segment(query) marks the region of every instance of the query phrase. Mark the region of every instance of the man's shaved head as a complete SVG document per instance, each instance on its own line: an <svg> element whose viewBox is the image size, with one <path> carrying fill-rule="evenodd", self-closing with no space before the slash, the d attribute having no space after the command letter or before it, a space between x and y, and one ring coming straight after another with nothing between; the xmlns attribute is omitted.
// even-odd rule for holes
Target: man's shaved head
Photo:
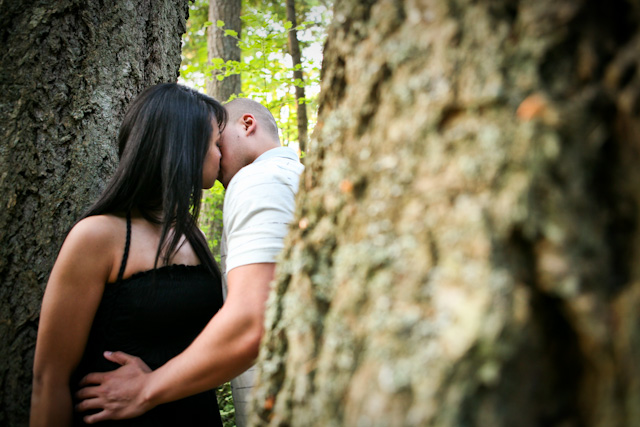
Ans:
<svg viewBox="0 0 640 427"><path fill-rule="evenodd" d="M265 134L277 142L279 142L278 128L274 117L268 109L258 102L245 98L237 98L224 105L227 110L229 118L229 122L235 122L242 114L249 113L254 115L262 127Z"/></svg>

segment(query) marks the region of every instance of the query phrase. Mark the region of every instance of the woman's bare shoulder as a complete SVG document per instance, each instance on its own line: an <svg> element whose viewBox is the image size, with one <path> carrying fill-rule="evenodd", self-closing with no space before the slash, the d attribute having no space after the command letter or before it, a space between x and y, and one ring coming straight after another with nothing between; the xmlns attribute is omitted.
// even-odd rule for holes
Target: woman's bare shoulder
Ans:
<svg viewBox="0 0 640 427"><path fill-rule="evenodd" d="M120 257L126 237L126 219L115 215L98 215L85 218L76 223L65 238L52 272L50 281L84 286L88 283L105 284L113 275L114 266Z"/></svg>
<svg viewBox="0 0 640 427"><path fill-rule="evenodd" d="M115 215L109 214L89 216L76 223L68 234L67 239L82 244L89 244L95 247L100 247L103 249L110 246L118 244L124 241L126 230L126 218Z"/></svg>

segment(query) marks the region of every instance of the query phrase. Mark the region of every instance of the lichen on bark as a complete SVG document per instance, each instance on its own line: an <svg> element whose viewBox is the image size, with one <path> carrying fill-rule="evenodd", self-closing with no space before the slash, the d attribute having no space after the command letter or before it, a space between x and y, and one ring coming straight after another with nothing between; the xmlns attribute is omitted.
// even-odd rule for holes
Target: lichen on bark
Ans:
<svg viewBox="0 0 640 427"><path fill-rule="evenodd" d="M638 159L638 97L637 48L639 13L636 4L618 0L606 7L585 1L403 1L337 2L325 52L319 122L310 145L298 200L298 209L279 267L267 314L267 328L259 362L261 374L253 405L255 425L633 425L640 421L632 403L638 399L637 369L628 363L640 350L637 329L639 318L621 295L637 301L638 275L633 259L638 252L637 219L640 176L631 165Z"/></svg>

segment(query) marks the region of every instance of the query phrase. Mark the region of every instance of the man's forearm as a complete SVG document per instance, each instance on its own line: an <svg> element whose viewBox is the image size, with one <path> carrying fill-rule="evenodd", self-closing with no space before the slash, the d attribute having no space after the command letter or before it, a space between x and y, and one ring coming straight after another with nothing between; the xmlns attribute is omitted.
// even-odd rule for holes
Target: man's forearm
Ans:
<svg viewBox="0 0 640 427"><path fill-rule="evenodd" d="M253 364L257 356L263 331L265 305L269 291L269 285L274 276L275 265L271 263L259 263L235 268L228 273L229 293L223 306L189 347L184 351L153 372L137 357L118 352L104 354L107 359L123 366L114 371L87 374L81 381L82 388L76 395L81 401L76 408L81 412L98 409L99 411L84 417L86 422L93 423L109 419L120 419L136 417L160 404L176 400L211 389L237 376Z"/></svg>
<svg viewBox="0 0 640 427"><path fill-rule="evenodd" d="M224 305L187 349L147 376L141 398L153 406L172 401L214 388L234 378L249 368L257 357L263 332L265 306L275 269L275 263L257 263L234 268L228 274L228 295Z"/></svg>

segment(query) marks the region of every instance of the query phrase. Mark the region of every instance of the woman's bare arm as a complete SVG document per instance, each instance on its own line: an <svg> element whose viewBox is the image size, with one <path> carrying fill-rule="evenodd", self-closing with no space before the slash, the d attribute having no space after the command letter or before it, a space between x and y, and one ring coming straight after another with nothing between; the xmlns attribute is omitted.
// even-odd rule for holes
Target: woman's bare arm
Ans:
<svg viewBox="0 0 640 427"><path fill-rule="evenodd" d="M30 426L62 426L71 424L72 416L72 401L69 385L70 376L82 357L92 322L103 293L105 284L112 274L114 259L114 232L122 232L114 219L101 216L84 219L73 228L65 240L49 278L42 305L35 354Z"/></svg>

